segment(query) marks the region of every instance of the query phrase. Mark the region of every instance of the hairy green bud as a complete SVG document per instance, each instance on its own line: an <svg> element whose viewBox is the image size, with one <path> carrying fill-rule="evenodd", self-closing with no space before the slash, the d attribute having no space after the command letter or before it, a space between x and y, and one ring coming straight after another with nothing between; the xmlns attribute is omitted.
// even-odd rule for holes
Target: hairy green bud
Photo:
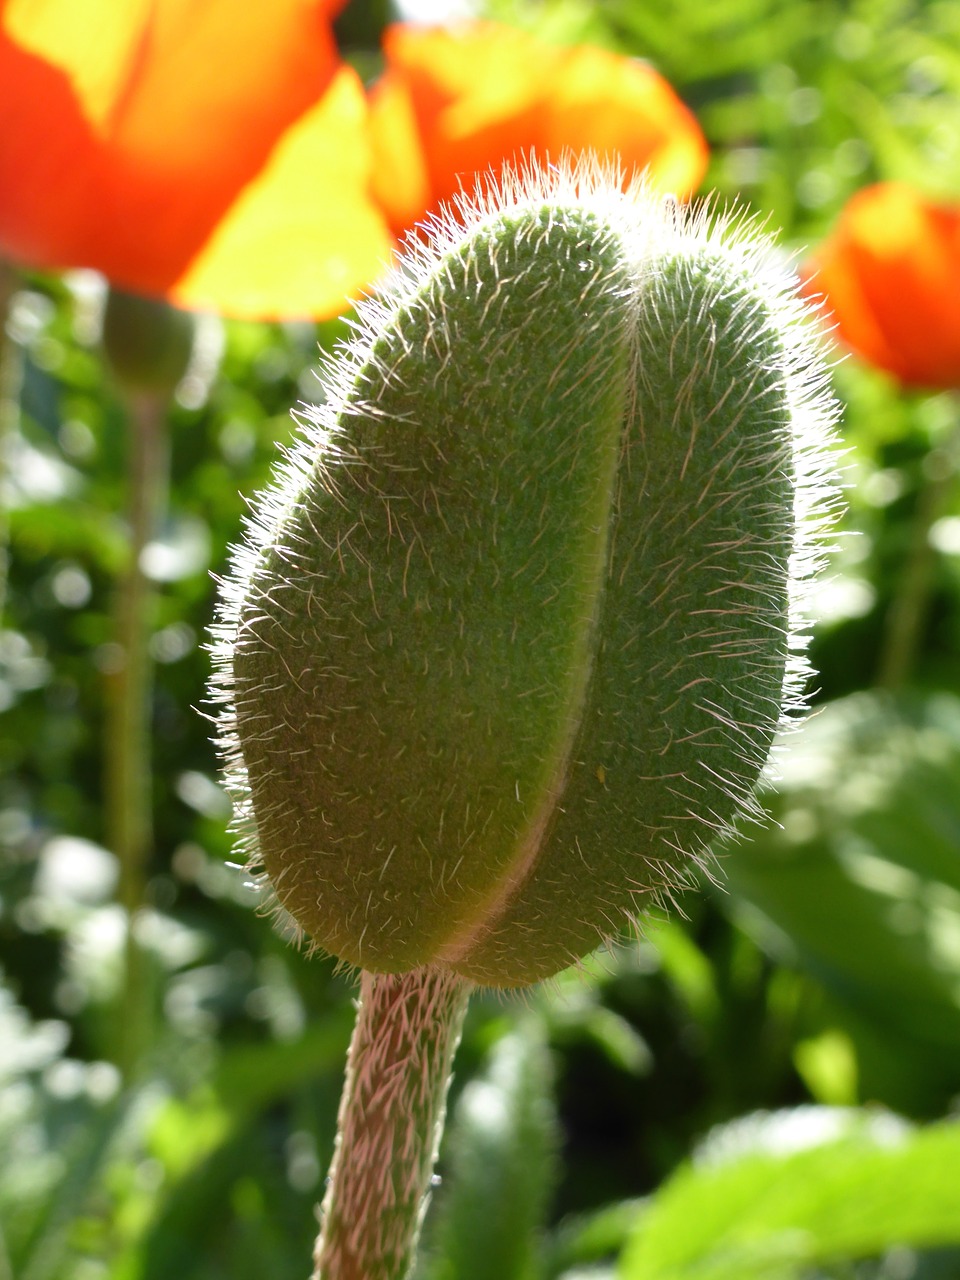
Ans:
<svg viewBox="0 0 960 1280"><path fill-rule="evenodd" d="M400 972L427 964L446 966L479 983L513 987L554 973L636 919L651 896L669 894L745 810L777 729L803 683L797 588L811 567L824 470L822 448L834 415L791 276L770 247L728 221L690 212L636 185L624 194L615 175L583 168L514 178L438 224L362 312L355 339L325 371L325 405L305 412L306 434L263 499L227 585L220 620L220 692L231 787L250 846L282 904L314 943L369 971Z"/></svg>

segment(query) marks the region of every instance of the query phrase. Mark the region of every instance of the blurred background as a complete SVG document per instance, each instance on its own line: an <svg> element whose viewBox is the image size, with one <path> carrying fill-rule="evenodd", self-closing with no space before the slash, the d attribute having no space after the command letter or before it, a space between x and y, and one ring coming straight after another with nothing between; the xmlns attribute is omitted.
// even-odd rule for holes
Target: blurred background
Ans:
<svg viewBox="0 0 960 1280"><path fill-rule="evenodd" d="M860 1278L960 1278L960 174L960 6L945 0L501 0L440 12L376 1L248 6L242 23L211 0L198 0L185 35L174 3L0 4L0 246L3 600L0 664L0 1280L301 1280L307 1273L354 1009L351 977L297 951L265 917L233 854L205 695L215 585L253 494L295 429L290 407L318 396L317 355L349 334L345 296L357 296L401 233L475 174L532 146L614 149L686 198L711 191L755 214L831 304L848 506L815 601L813 715L795 735L762 799L774 819L722 853L719 883L682 896L682 910L521 1000L482 994L471 1003L420 1266L420 1280ZM448 39L419 22L486 19ZM230 105L208 126L203 95L221 93ZM218 23L244 27L237 57Z"/></svg>

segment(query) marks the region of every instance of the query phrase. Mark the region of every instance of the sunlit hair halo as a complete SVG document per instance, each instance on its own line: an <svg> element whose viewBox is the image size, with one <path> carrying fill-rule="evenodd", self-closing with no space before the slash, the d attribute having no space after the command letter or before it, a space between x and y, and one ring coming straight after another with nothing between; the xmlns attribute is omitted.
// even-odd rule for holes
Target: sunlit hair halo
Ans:
<svg viewBox="0 0 960 1280"><path fill-rule="evenodd" d="M559 971L637 918L651 895L669 894L746 813L776 731L800 704L805 680L804 597L833 508L827 449L835 417L808 313L782 256L739 218L689 210L593 162L514 171L430 224L375 295L361 304L355 335L323 368L324 403L302 411L302 435L259 500L223 591L215 640L221 742L243 846L302 930L318 945L367 970L395 972L436 964L490 986L519 986Z"/></svg>

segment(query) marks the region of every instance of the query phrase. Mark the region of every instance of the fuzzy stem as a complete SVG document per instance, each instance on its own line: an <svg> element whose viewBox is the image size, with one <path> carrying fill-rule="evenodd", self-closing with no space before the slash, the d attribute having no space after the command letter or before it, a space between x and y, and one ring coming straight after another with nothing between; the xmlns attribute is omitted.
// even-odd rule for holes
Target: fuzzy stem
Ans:
<svg viewBox="0 0 960 1280"><path fill-rule="evenodd" d="M358 1018L351 1044L339 1116L337 1143L322 1211L321 1232L315 1247L313 1280L404 1280L410 1271L440 1139L453 1056L458 1042L472 984L450 971L424 967L401 975L362 973Z"/></svg>
<svg viewBox="0 0 960 1280"><path fill-rule="evenodd" d="M136 921L144 902L147 863L153 840L151 785L152 758L150 716L153 671L148 647L153 619L154 591L142 567L143 551L156 530L166 499L167 448L166 443L166 398L157 394L124 397L130 418L128 480L128 517L130 529L126 566L117 585L115 636L119 651L119 669L111 676L105 786L107 839L120 865L119 897L126 916L125 958L119 1020L121 1039L116 1058L126 1079L131 1075L144 1045L149 1042L149 998L145 957L136 937Z"/></svg>

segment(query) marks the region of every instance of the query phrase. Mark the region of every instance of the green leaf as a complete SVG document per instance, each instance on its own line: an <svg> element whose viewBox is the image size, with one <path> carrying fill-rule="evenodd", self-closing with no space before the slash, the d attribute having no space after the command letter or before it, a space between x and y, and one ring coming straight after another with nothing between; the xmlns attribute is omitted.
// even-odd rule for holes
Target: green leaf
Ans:
<svg viewBox="0 0 960 1280"><path fill-rule="evenodd" d="M800 1108L795 1111L748 1117L716 1132L693 1163L682 1168L662 1189L640 1222L621 1259L618 1280L792 1280L812 1265L874 1256L893 1246L928 1248L960 1242L960 1124L952 1122L913 1131L890 1115L819 1108Z"/></svg>
<svg viewBox="0 0 960 1280"><path fill-rule="evenodd" d="M598 1280L600 1275L597 1265L617 1255L622 1249L627 1238L635 1229L640 1215L645 1213L649 1200L637 1199L619 1201L592 1212L565 1218L551 1234L545 1249L545 1272L548 1277L558 1276L562 1280L573 1280L574 1275L589 1275Z"/></svg>
<svg viewBox="0 0 960 1280"><path fill-rule="evenodd" d="M42 1207L42 1213L20 1257L15 1260L15 1274L22 1280L54 1280L62 1271L70 1252L71 1232L79 1218L89 1207L92 1191L99 1183L110 1155L111 1148L136 1099L136 1094L123 1095L92 1115L86 1125L79 1130L65 1153L64 1175Z"/></svg>
<svg viewBox="0 0 960 1280"><path fill-rule="evenodd" d="M536 1275L539 1240L556 1171L558 1134L552 1094L552 1075L547 1049L532 1018L496 1043L488 1073L467 1085L458 1101L449 1140L444 1192L434 1240L436 1246L424 1269L431 1280L527 1280Z"/></svg>
<svg viewBox="0 0 960 1280"><path fill-rule="evenodd" d="M261 1182L267 1186L269 1169L256 1153L263 1138L257 1123L265 1111L310 1085L315 1089L325 1085L334 1098L349 1037L350 1008L330 1010L323 1020L296 1040L233 1047L223 1054L211 1079L212 1088L201 1090L186 1102L171 1099L159 1110L150 1135L150 1154L165 1170L165 1181L140 1238L130 1241L115 1266L117 1280L154 1280L175 1274L191 1276L193 1265L213 1239L221 1244L243 1216L224 1207L247 1171L259 1168ZM284 1179L282 1190L295 1209L297 1200Z"/></svg>
<svg viewBox="0 0 960 1280"><path fill-rule="evenodd" d="M223 1054L214 1077L214 1086L221 1103L235 1114L254 1114L322 1075L332 1073L339 1076L349 1039L353 1008L346 1006L326 1013L323 1021L308 1029L298 1039L235 1047Z"/></svg>
<svg viewBox="0 0 960 1280"><path fill-rule="evenodd" d="M724 876L737 896L733 912L770 952L799 963L822 983L843 1013L844 1026L869 1052L860 1067L862 1096L881 1098L900 1109L931 1113L944 1108L960 1081L960 699L944 693L901 700L880 694L858 694L825 706L793 737L783 762L784 778L768 805L776 822L723 857Z"/></svg>

